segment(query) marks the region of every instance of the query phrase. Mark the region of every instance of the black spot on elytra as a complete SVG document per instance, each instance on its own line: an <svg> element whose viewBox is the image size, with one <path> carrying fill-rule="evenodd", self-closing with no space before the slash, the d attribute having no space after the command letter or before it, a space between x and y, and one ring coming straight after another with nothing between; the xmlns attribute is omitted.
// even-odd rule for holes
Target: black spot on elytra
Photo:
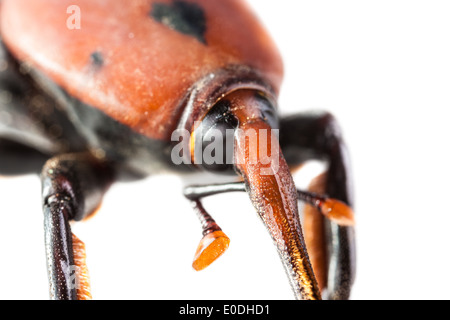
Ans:
<svg viewBox="0 0 450 320"><path fill-rule="evenodd" d="M205 34L206 30L206 18L203 9L197 4L179 0L175 0L172 4L154 3L150 15L152 18L166 26L181 33L195 37L202 43L206 44Z"/></svg>
<svg viewBox="0 0 450 320"><path fill-rule="evenodd" d="M98 67L99 67L103 66L104 62L104 61L103 57L101 53L97 51L94 51L90 56L90 60L92 64Z"/></svg>

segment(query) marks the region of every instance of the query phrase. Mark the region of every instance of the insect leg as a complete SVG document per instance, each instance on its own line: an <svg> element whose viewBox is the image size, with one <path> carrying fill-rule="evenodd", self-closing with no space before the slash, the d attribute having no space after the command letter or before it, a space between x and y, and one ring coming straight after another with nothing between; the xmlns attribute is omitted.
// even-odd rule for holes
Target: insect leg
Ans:
<svg viewBox="0 0 450 320"><path fill-rule="evenodd" d="M113 171L109 165L86 153L68 154L55 157L47 161L41 175L46 249L48 274L50 286L50 294L52 299L63 300L90 299L89 282L87 278L83 243L72 234L69 221L73 220L78 221L90 214L98 207L104 194L113 180Z"/></svg>
<svg viewBox="0 0 450 320"><path fill-rule="evenodd" d="M280 143L287 162L291 166L296 166L308 160L315 159L322 159L329 163L326 174L319 182L314 191L323 192L328 196L339 200L351 206L353 205L353 198L347 151L338 126L333 116L328 113L305 113L282 118L280 124ZM326 257L321 261L325 264L317 267L325 269L327 293L329 299L348 299L355 276L355 249L354 228L350 226L341 226L331 220L320 218L313 223L314 227L305 230L305 234L315 232L311 229L323 229L326 246ZM320 240L321 236L316 234L315 238ZM314 252L310 252L311 257Z"/></svg>

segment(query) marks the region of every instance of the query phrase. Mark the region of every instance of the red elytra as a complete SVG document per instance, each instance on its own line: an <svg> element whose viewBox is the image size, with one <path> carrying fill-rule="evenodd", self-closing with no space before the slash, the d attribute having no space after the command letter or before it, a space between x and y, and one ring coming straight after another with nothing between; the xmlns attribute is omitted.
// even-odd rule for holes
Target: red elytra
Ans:
<svg viewBox="0 0 450 320"><path fill-rule="evenodd" d="M246 65L257 71L272 88L277 93L282 80L283 68L279 53L265 30L244 2L239 0L216 1L196 0L189 2L197 4L203 9L206 21L205 44L191 36L177 32L150 17L153 3L174 4L167 0L150 1L146 0L121 1L57 0L4 0L1 9L1 34L7 46L15 56L43 73L77 99L102 111L117 121L150 138L170 141L170 135L175 128L182 112L181 102L189 88L209 73L230 65ZM67 7L77 5L80 9L80 29L71 29L67 27L68 14ZM102 53L105 65L99 70L92 71L91 55L95 52Z"/></svg>

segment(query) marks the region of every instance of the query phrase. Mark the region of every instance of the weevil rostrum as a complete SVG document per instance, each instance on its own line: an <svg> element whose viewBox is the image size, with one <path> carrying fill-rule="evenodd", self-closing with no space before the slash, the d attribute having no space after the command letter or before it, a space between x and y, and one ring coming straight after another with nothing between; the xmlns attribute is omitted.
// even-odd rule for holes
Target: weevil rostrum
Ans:
<svg viewBox="0 0 450 320"><path fill-rule="evenodd" d="M91 216L112 184L119 181L137 179L162 172L171 172L183 177L205 172L232 177L235 181L222 183L213 180L184 188L184 195L200 219L203 234L192 265L195 270L202 270L215 261L228 247L230 239L203 206L203 198L227 192L246 192L273 240L296 299L348 299L355 274L354 221L346 149L334 117L328 113L302 113L287 117L277 116L277 100L283 76L283 64L273 41L245 2L238 0L215 1L199 0L133 0L124 5L121 1L3 0L1 6L0 88L6 97L0 104L0 173L9 175L36 172L41 178L46 258L51 299L91 299L84 243L71 232L71 223ZM297 190L290 172L310 159L325 159L328 164L326 173L317 178L307 191ZM307 204L299 214L298 200ZM81 15L68 20L68 12Z"/></svg>

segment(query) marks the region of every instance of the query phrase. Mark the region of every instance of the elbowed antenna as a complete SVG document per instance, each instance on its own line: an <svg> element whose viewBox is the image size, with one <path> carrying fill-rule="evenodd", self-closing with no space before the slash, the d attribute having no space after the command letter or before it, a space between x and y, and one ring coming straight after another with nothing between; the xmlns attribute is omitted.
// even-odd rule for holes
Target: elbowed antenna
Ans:
<svg viewBox="0 0 450 320"><path fill-rule="evenodd" d="M347 205L341 201L323 196L314 193L297 190L297 193L300 200L312 205L320 211L324 216L342 226L355 226L354 214L353 210Z"/></svg>

